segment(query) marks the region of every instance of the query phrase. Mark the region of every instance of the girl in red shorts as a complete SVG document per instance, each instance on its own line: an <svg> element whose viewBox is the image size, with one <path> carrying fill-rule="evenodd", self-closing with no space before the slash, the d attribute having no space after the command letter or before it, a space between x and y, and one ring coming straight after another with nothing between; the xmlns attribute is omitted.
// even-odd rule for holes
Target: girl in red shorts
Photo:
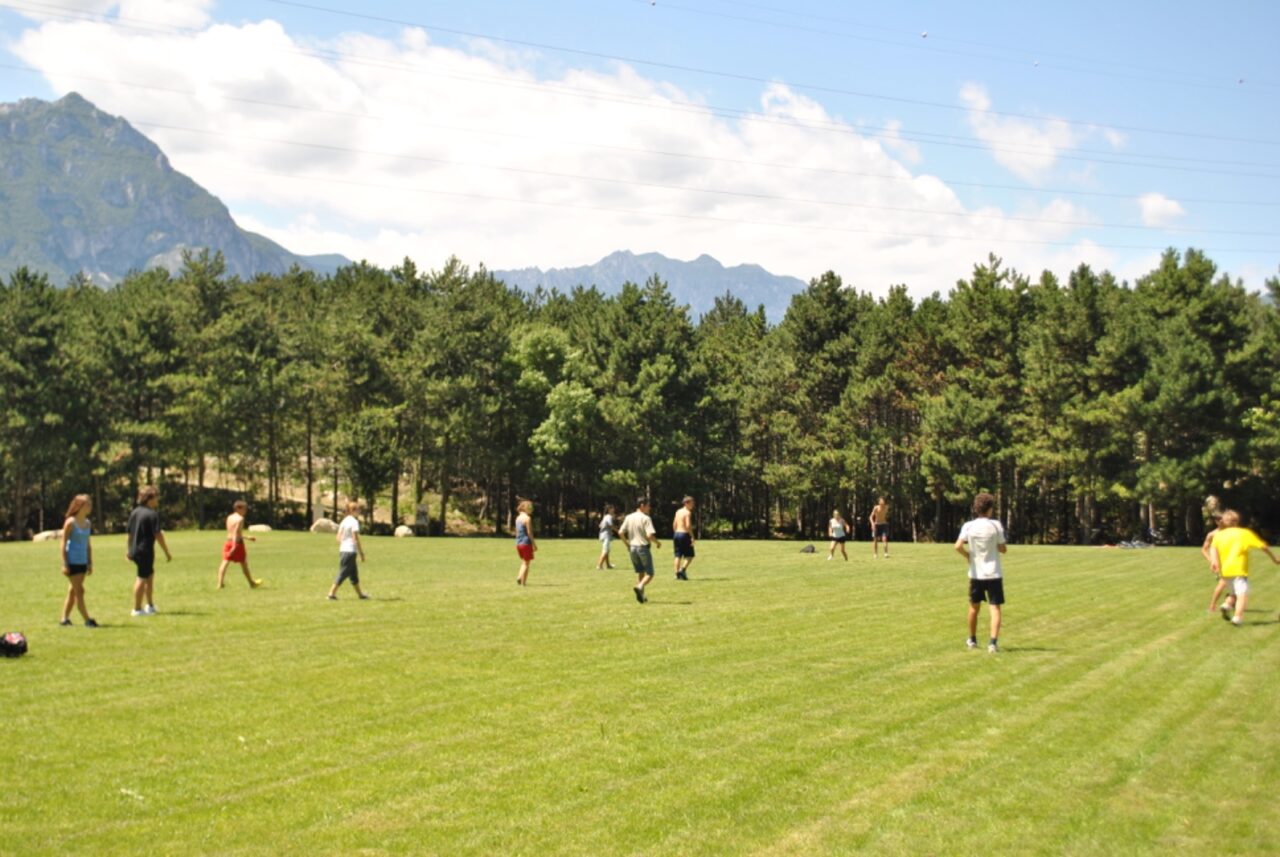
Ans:
<svg viewBox="0 0 1280 857"><path fill-rule="evenodd" d="M516 583L522 586L526 584L530 566L537 548L532 529L531 514L533 507L530 501L526 500L520 502L517 508L519 514L516 519L516 549L521 561Z"/></svg>

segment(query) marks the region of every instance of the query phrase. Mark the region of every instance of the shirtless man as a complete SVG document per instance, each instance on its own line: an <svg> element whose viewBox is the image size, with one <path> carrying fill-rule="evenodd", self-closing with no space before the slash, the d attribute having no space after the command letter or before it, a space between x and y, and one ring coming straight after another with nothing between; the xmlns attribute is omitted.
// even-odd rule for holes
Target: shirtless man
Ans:
<svg viewBox="0 0 1280 857"><path fill-rule="evenodd" d="M880 496L876 505L872 510L869 516L869 522L872 528L873 558L879 558L879 543L883 541L885 558L889 558L889 506L884 496Z"/></svg>
<svg viewBox="0 0 1280 857"><path fill-rule="evenodd" d="M225 575L230 562L239 563L251 588L256 588L262 585L263 581L252 577L247 560L245 541L257 541L253 536L244 536L246 504L242 499L233 504L233 512L226 520L227 539L223 546L222 559L217 575L217 589L224 588Z"/></svg>
<svg viewBox="0 0 1280 857"><path fill-rule="evenodd" d="M677 580L688 581L687 570L689 564L695 556L694 541L692 530L691 513L695 503L691 496L684 496L681 508L676 511L673 524L673 547L675 576Z"/></svg>

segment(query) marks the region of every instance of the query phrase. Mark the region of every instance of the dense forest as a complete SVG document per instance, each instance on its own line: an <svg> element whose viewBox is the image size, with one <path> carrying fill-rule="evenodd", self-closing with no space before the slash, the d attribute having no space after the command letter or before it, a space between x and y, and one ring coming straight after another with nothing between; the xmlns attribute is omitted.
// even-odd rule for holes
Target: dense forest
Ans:
<svg viewBox="0 0 1280 857"><path fill-rule="evenodd" d="M1130 285L1080 266L1064 284L1047 272L1034 281L991 258L944 294L914 301L902 286L877 299L825 273L794 298L780 324L726 294L698 320L656 279L609 297L593 288L526 294L451 259L438 271L351 265L326 278L302 270L245 281L227 277L219 255L189 255L181 272L139 271L108 290L78 280L61 287L24 268L0 284L0 515L12 539L57 526L72 494L92 494L98 529L119 529L140 483L160 484L168 526L220 526L228 492L251 499L254 520L299 528L332 509L333 487L376 504L380 521L413 522L419 506L430 506L429 531L506 532L517 498L531 498L542 534L588 535L603 502L627 505L640 491L654 496L660 527L681 494L698 496L698 525L704 536L822 536L831 510L839 507L865 537L867 511L881 493L892 501L895 539L951 539L977 490L996 492L1000 515L1015 541L1087 543L1160 533L1180 543L1201 539L1208 494L1242 509L1264 530L1280 524L1280 277L1260 297L1222 275L1204 253L1167 251L1156 268Z"/></svg>

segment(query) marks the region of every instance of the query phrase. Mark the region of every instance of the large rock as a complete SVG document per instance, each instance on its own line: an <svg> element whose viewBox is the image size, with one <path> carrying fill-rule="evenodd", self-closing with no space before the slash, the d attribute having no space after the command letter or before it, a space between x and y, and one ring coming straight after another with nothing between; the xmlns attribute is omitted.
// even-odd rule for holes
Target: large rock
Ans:
<svg viewBox="0 0 1280 857"><path fill-rule="evenodd" d="M33 538L33 542L38 542L57 541L60 537L60 530L48 530L36 534Z"/></svg>
<svg viewBox="0 0 1280 857"><path fill-rule="evenodd" d="M339 530L339 525L335 522L326 518L322 518L315 521L310 528L311 533L336 534Z"/></svg>
<svg viewBox="0 0 1280 857"><path fill-rule="evenodd" d="M265 524L255 524L248 527L248 531L255 533L266 533L272 531L272 526Z"/></svg>
<svg viewBox="0 0 1280 857"><path fill-rule="evenodd" d="M414 537L415 533L411 527L404 525L399 525L394 532L394 537L399 538Z"/></svg>

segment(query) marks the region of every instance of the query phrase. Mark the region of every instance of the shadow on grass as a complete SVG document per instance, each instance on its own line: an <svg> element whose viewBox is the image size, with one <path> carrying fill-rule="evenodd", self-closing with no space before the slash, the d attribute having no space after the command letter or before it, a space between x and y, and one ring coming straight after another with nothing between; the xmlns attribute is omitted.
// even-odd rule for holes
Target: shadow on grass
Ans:
<svg viewBox="0 0 1280 857"><path fill-rule="evenodd" d="M730 582L734 580L733 578L721 577L703 577L700 576L696 577L692 577L687 581L680 581L683 582Z"/></svg>
<svg viewBox="0 0 1280 857"><path fill-rule="evenodd" d="M185 617L190 616L206 616L210 615L208 612L191 610L166 610L162 612L157 611L155 615L172 616L181 616Z"/></svg>
<svg viewBox="0 0 1280 857"><path fill-rule="evenodd" d="M1280 624L1280 618L1275 619L1258 621L1249 621L1238 627L1257 627L1275 625Z"/></svg>
<svg viewBox="0 0 1280 857"><path fill-rule="evenodd" d="M691 606L695 603L691 601L670 601L662 600L656 601L651 600L646 601L646 605L663 606Z"/></svg>
<svg viewBox="0 0 1280 857"><path fill-rule="evenodd" d="M1059 652L1060 649L1049 647L1021 646L1012 647L1000 646L1000 653L1020 653L1025 652L1029 653L1034 652L1044 653Z"/></svg>

